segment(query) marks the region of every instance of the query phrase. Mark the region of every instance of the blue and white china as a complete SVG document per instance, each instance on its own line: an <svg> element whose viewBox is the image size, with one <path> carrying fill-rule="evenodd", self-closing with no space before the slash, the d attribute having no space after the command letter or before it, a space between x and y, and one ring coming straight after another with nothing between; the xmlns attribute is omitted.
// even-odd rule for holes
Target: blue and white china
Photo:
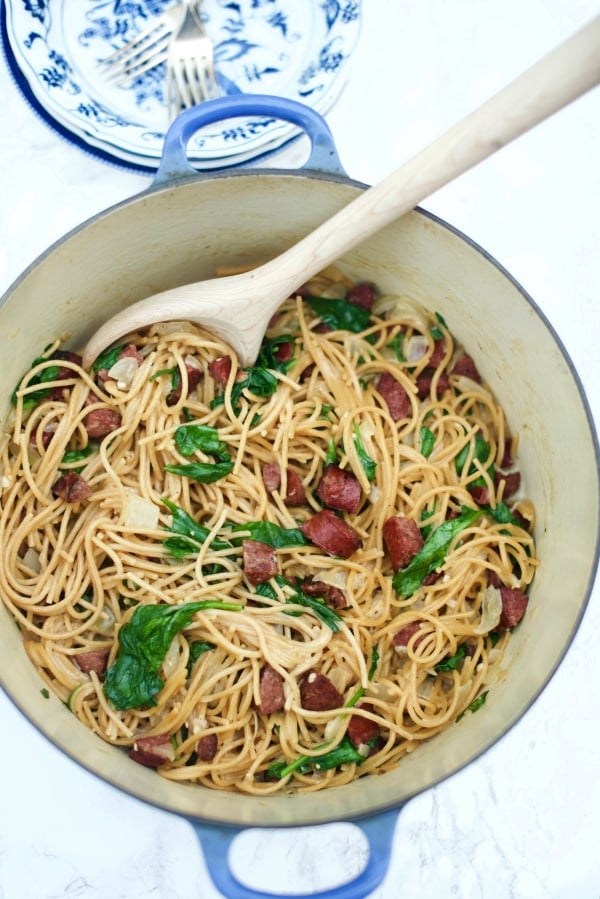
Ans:
<svg viewBox="0 0 600 899"><path fill-rule="evenodd" d="M8 63L23 93L54 128L95 154L135 168L154 169L158 164L168 123L165 99L165 63L120 87L103 77L96 64L134 37L172 4L172 0L137 0L128 4L118 0L4 0L2 11L2 33ZM223 94L246 93L277 95L301 101L322 114L330 109L342 90L360 31L361 0L204 0L201 13L213 42L218 78ZM187 148L191 159L206 169L239 164L283 145L299 132L293 126L274 118L261 116L222 122L196 134Z"/></svg>

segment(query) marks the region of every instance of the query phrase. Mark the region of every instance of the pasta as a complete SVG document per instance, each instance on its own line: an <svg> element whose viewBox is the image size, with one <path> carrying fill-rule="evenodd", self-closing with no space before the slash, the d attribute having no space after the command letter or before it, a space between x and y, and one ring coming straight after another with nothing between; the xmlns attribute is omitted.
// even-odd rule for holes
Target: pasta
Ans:
<svg viewBox="0 0 600 899"><path fill-rule="evenodd" d="M511 631L526 611L528 587L535 573L534 509L523 496L515 463L517 440L470 356L455 342L445 321L410 297L380 296L370 284L352 284L335 270L323 273L285 303L270 325L257 364L242 371L227 345L186 322L167 323L130 337L85 372L78 355L50 345L15 389L10 425L1 441L0 594L21 629L26 651L47 684L86 727L170 780L256 794L317 790L395 768L406 754L483 704Z"/></svg>

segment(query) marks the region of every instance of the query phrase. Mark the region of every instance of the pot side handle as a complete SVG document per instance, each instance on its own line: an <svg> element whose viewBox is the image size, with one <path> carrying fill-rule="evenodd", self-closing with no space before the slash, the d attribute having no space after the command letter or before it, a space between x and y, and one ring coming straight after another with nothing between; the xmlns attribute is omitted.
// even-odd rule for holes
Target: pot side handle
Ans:
<svg viewBox="0 0 600 899"><path fill-rule="evenodd" d="M310 139L311 149L309 159L299 168L331 174L346 175L338 156L332 133L321 115L306 105L291 99L268 95L240 94L210 100L186 110L175 119L167 131L160 163L153 181L153 186L163 185L177 179L205 174L209 178L210 172L203 173L192 166L187 157L187 145L192 136L204 126L229 118L255 116L267 116L282 119L301 127Z"/></svg>
<svg viewBox="0 0 600 899"><path fill-rule="evenodd" d="M289 894L292 899L364 899L381 883L388 869L396 821L401 808L396 807L394 810L376 814L364 819L350 821L362 830L369 844L369 857L365 868L355 879L342 885L319 892ZM256 890L241 883L230 870L228 856L231 845L242 829L199 822L192 819L191 823L201 844L208 871L217 889L228 899L273 899L277 894Z"/></svg>

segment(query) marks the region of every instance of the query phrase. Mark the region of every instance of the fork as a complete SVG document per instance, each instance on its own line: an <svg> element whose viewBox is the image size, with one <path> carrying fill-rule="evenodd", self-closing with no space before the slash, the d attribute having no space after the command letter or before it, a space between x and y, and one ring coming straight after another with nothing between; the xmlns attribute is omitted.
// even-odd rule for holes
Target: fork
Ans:
<svg viewBox="0 0 600 899"><path fill-rule="evenodd" d="M184 11L182 22L168 46L167 57L167 95L169 118L173 119L182 110L218 96L219 92L215 76L213 46L198 13L198 4L190 0L183 0Z"/></svg>
<svg viewBox="0 0 600 899"><path fill-rule="evenodd" d="M158 17L154 19L148 28L138 34L122 47L98 63L101 73L118 85L122 85L167 60L167 51L169 42L173 33L183 21L185 10L180 3L176 3Z"/></svg>

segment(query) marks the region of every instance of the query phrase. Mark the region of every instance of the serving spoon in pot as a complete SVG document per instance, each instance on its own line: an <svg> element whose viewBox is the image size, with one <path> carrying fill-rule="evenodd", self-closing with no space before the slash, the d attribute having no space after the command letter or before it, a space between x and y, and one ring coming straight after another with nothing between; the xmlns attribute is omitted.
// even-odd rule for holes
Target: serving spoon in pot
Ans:
<svg viewBox="0 0 600 899"><path fill-rule="evenodd" d="M183 320L195 323L224 340L235 351L242 367L255 362L268 323L276 310L298 287L357 245L412 209L422 200L589 90L600 82L600 20L598 16L499 92L377 185L368 189L292 247L274 259L248 272L176 287L132 304L106 322L91 338L83 352L83 365L89 367L102 350L124 336L156 322Z"/></svg>

